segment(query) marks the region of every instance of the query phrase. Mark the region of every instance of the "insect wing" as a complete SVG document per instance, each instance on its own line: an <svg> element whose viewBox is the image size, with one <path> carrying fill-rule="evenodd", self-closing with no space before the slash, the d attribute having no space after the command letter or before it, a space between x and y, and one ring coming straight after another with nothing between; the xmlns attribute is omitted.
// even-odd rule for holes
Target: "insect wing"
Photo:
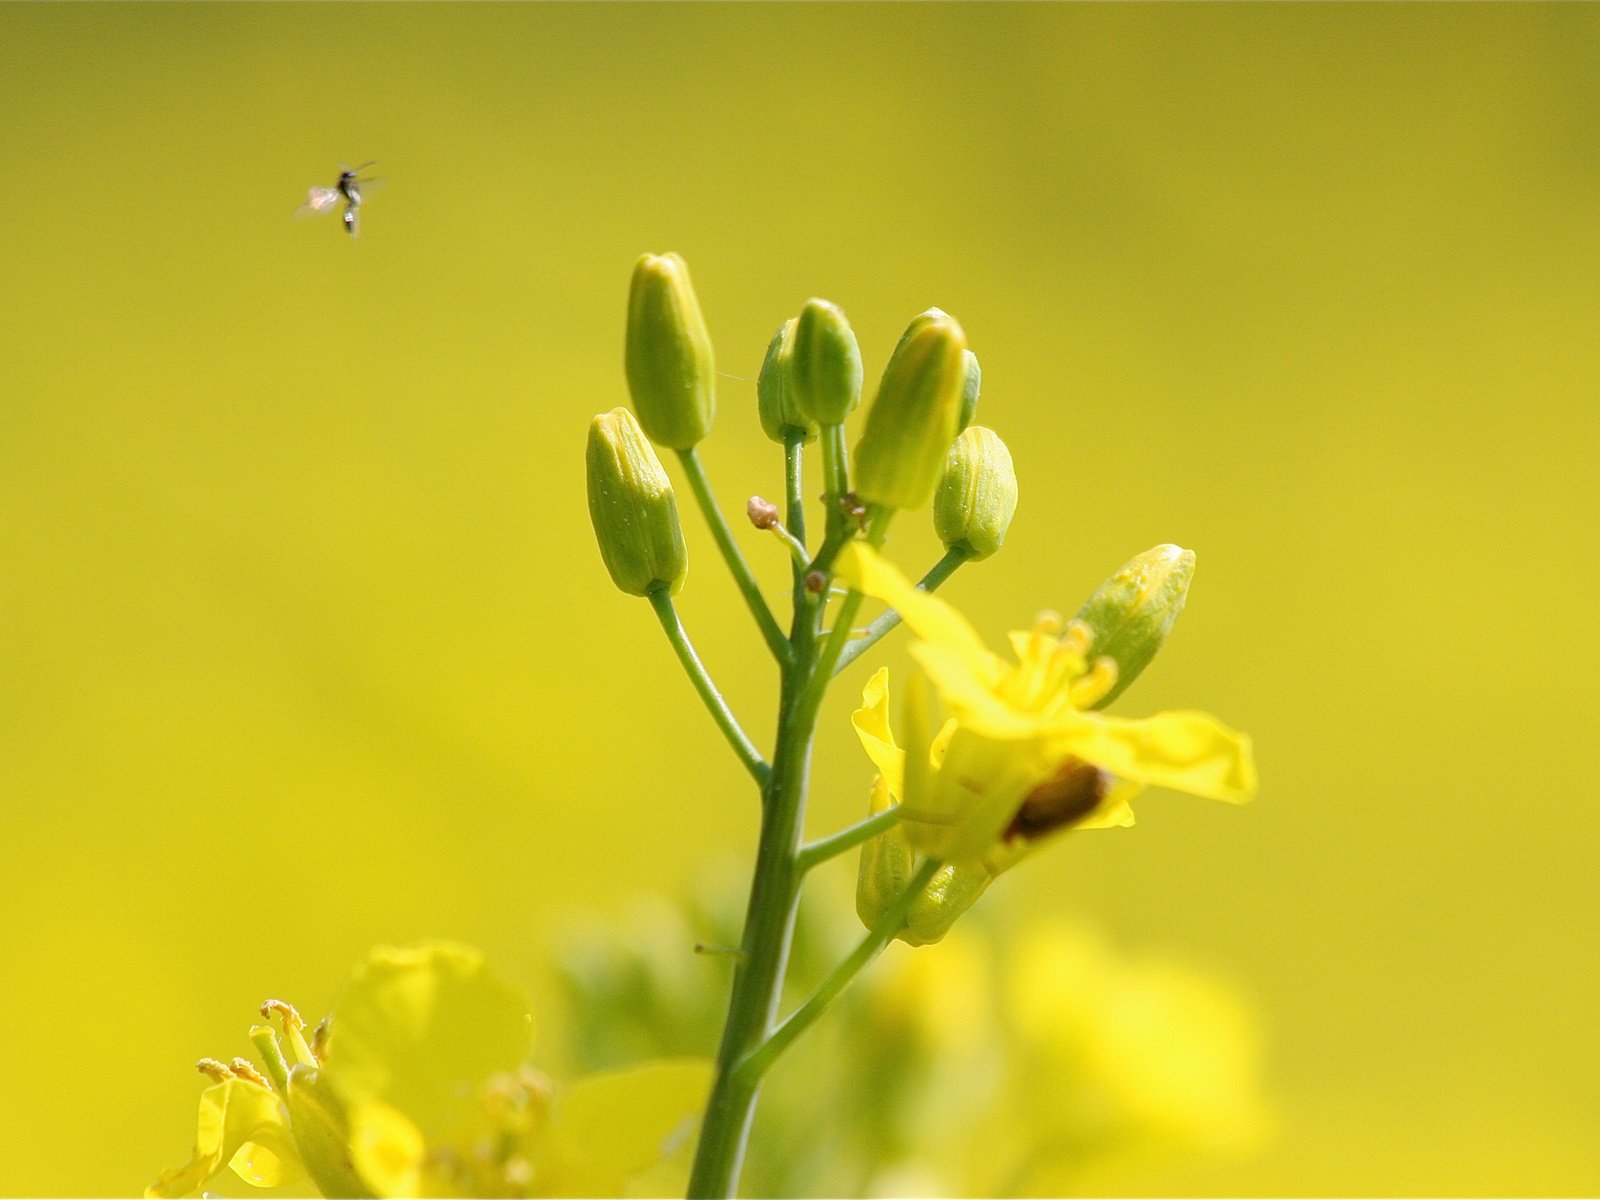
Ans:
<svg viewBox="0 0 1600 1200"><path fill-rule="evenodd" d="M309 190L306 202L296 210L295 217L302 218L330 211L344 199L338 188L313 187Z"/></svg>

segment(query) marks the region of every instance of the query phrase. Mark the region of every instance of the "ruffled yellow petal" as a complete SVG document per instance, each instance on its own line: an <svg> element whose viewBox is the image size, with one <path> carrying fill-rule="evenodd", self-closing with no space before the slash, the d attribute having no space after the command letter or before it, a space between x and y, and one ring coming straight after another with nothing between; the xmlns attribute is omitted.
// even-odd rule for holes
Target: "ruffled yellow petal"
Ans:
<svg viewBox="0 0 1600 1200"><path fill-rule="evenodd" d="M1161 713L1141 719L1126 719L1094 714L1072 714L1057 723L1053 740L1064 749L1123 779L1168 788L1211 799L1240 803L1252 798L1258 785L1249 738L1200 711Z"/></svg>
<svg viewBox="0 0 1600 1200"><path fill-rule="evenodd" d="M880 773L890 794L898 801L904 795L904 753L895 742L890 725L888 710L888 669L880 668L863 687L862 704L852 715L852 723L863 748Z"/></svg>
<svg viewBox="0 0 1600 1200"><path fill-rule="evenodd" d="M1001 664L987 649L978 635L958 611L938 598L918 589L895 568L870 548L858 541L846 545L835 562L835 574L852 588L881 601L898 611L904 621L923 641L940 646L959 656L979 680L991 684L1000 676Z"/></svg>
<svg viewBox="0 0 1600 1200"><path fill-rule="evenodd" d="M261 1173L281 1172L283 1162L299 1162L289 1133L287 1115L275 1092L247 1079L233 1078L208 1087L201 1093L194 1155L186 1166L164 1172L144 1191L147 1197L184 1197L201 1189L215 1176L224 1171L246 1145L253 1143L258 1149L256 1154L247 1154L242 1161L246 1171L254 1173L253 1163L259 1163Z"/></svg>
<svg viewBox="0 0 1600 1200"><path fill-rule="evenodd" d="M633 1069L595 1074L580 1080L557 1106L554 1122L540 1149L536 1189L544 1196L612 1197L625 1194L630 1180L680 1151L689 1142L710 1087L713 1065L704 1059L673 1059L654 1062Z"/></svg>

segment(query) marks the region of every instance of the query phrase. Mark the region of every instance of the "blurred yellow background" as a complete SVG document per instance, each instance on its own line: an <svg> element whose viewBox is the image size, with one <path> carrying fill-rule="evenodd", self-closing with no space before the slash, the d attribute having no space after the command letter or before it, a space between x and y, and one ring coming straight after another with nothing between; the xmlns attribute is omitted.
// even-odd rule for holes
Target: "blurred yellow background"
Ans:
<svg viewBox="0 0 1600 1200"><path fill-rule="evenodd" d="M671 248L688 258L727 375L706 460L727 507L781 489L781 457L757 428L753 380L771 331L814 293L843 304L861 337L870 387L904 321L932 303L958 314L985 368L981 419L1012 445L1023 499L1005 551L947 586L987 635L1080 600L1130 554L1165 540L1197 549L1198 578L1176 636L1121 711L1203 706L1256 736L1264 793L1247 809L1152 795L1136 829L1073 837L1001 883L984 904L1089 913L1120 940L1181 953L1244 981L1265 1020L1278 1140L1255 1161L1177 1166L1130 1190L1217 1193L1564 1193L1600 1191L1600 1070L1594 773L1600 321L1600 9L1589 6L0 6L0 785L0 1192L130 1193L188 1151L201 1054L240 1054L255 1003L279 994L319 1013L369 944L443 935L474 943L525 986L541 978L558 914L681 886L708 862L753 846L755 802L643 606L609 587L585 515L581 445L590 414L624 402L620 333L634 256ZM751 730L767 738L774 674L699 522L686 521L693 567L681 606L703 653ZM862 665L835 695L811 812L818 832L862 813L868 769L845 725ZM340 162L380 161L360 240L290 213ZM918 572L938 549L920 516L902 519L891 552ZM743 539L776 592L786 572L776 542Z"/></svg>

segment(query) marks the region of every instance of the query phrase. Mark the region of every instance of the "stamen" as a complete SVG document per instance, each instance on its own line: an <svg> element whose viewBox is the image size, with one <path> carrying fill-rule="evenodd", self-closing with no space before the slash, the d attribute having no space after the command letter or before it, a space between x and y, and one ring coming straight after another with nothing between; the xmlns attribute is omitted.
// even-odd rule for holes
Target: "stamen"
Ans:
<svg viewBox="0 0 1600 1200"><path fill-rule="evenodd" d="M241 1057L234 1057L230 1063L230 1069L235 1077L255 1083L264 1088L270 1088L271 1086L268 1081L249 1060Z"/></svg>
<svg viewBox="0 0 1600 1200"><path fill-rule="evenodd" d="M270 1019L274 1014L279 1017L297 1063L312 1067L319 1066L319 1061L304 1038L305 1021L293 1006L281 1000L270 999L262 1003L260 1011L263 1018Z"/></svg>
<svg viewBox="0 0 1600 1200"><path fill-rule="evenodd" d="M218 1083L224 1082L234 1077L227 1064L213 1058L203 1057L195 1063L196 1069Z"/></svg>
<svg viewBox="0 0 1600 1200"><path fill-rule="evenodd" d="M1075 618L1068 622L1061 639L1063 645L1082 658L1086 659L1093 644L1094 636L1091 627L1086 623Z"/></svg>
<svg viewBox="0 0 1600 1200"><path fill-rule="evenodd" d="M1055 636L1060 634L1063 626L1063 618L1059 612L1047 609L1039 612L1036 616L1034 624L1034 629L1041 634L1047 636Z"/></svg>
<svg viewBox="0 0 1600 1200"><path fill-rule="evenodd" d="M276 1015L282 1020L286 1032L304 1030L305 1020L291 1004L277 999L267 999L260 1007L260 1014L264 1020Z"/></svg>
<svg viewBox="0 0 1600 1200"><path fill-rule="evenodd" d="M310 1042L311 1049L318 1062L322 1063L326 1061L328 1040L331 1029L332 1014L328 1014L322 1018L314 1029Z"/></svg>
<svg viewBox="0 0 1600 1200"><path fill-rule="evenodd" d="M1107 656L1099 656L1088 672L1070 685L1069 694L1073 705L1081 711L1090 709L1116 686L1118 671L1116 661Z"/></svg>

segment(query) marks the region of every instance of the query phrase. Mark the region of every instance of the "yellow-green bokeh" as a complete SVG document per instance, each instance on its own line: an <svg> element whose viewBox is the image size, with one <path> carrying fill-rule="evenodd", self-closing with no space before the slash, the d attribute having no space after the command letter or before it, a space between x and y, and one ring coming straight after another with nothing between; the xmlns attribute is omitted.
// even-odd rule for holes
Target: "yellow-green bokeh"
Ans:
<svg viewBox="0 0 1600 1200"><path fill-rule="evenodd" d="M481 945L511 978L537 980L556 914L674 885L754 838L755 804L642 605L610 589L585 516L581 442L590 416L624 401L621 338L628 273L639 252L677 250L689 261L719 351L721 418L703 453L728 506L781 489L778 459L757 426L753 381L771 331L814 293L843 304L862 340L869 387L906 319L934 303L958 315L985 367L981 417L1012 446L1023 498L1005 550L948 587L991 638L1046 605L1070 609L1129 554L1166 540L1197 549L1197 581L1174 639L1122 708L1207 707L1256 736L1264 790L1245 810L1152 795L1136 829L1076 837L1005 880L991 901L1086 911L1128 941L1178 949L1247 981L1267 1022L1280 1137L1263 1159L1129 1180L1131 1191L1253 1193L1590 1193L1600 1187L1593 741L1600 295L1600 10L1586 6L52 6L0 5L0 671L0 1193L128 1193L187 1151L201 1054L240 1054L255 1003L282 994L317 1013L369 944L441 934ZM692 567L681 605L705 656L753 732L766 741L773 676L701 526L687 521ZM812 825L824 830L863 810L867 768L845 730L846 693L822 747ZM355 243L332 220L290 220L307 187L372 157L386 180ZM913 571L938 548L912 519L891 549ZM785 569L777 543L745 538L775 591Z"/></svg>

